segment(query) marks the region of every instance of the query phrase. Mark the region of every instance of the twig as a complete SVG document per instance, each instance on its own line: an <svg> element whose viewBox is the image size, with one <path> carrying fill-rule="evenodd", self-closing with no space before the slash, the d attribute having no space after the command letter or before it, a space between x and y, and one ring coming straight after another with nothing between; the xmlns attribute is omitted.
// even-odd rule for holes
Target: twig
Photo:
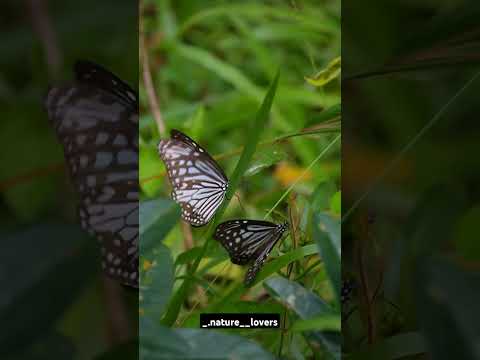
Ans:
<svg viewBox="0 0 480 360"><path fill-rule="evenodd" d="M64 167L64 163L57 163L42 168L36 169L24 174L17 175L13 177L0 182L0 191L4 191L8 189L19 185L23 183L27 183L33 181L38 178L56 173L61 171Z"/></svg>
<svg viewBox="0 0 480 360"><path fill-rule="evenodd" d="M166 129L161 113L153 83L150 68L148 54L145 47L145 39L143 29L140 29L139 40L140 54L142 61L143 76L144 84L147 96L152 113L157 125L158 130L161 137L166 136Z"/></svg>
<svg viewBox="0 0 480 360"><path fill-rule="evenodd" d="M107 322L109 334L109 338L112 345L123 343L132 338L130 323L127 314L126 306L123 300L124 296L122 286L116 281L106 275L102 275L103 283L105 304L107 315Z"/></svg>
<svg viewBox="0 0 480 360"><path fill-rule="evenodd" d="M193 243L193 238L190 225L187 223L183 221L181 221L181 229L183 234L184 242L184 250L186 251L192 248L194 244Z"/></svg>

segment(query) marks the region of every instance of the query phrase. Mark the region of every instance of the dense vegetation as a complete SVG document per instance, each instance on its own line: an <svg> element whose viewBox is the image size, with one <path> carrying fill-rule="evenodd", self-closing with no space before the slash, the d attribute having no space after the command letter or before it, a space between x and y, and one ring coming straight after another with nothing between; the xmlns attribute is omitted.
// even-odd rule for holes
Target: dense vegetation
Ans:
<svg viewBox="0 0 480 360"><path fill-rule="evenodd" d="M159 356L189 358L212 358L216 356L265 359L277 356L320 359L340 356L340 101L339 63L340 41L340 1L233 1L155 1L143 1L141 11L141 65L140 180L142 193L141 212L141 252L142 288L140 294L140 351L143 359ZM157 151L158 139L167 137L173 127L187 133L217 159L229 177L231 184L225 205L210 225L195 229L179 221L179 208L170 198L170 186ZM265 219L276 222L289 221L289 235L276 246L252 287L242 286L244 269L231 263L225 250L211 236L216 223L233 218ZM206 312L271 312L282 314L281 330L238 330L220 331L199 329L199 314Z"/></svg>

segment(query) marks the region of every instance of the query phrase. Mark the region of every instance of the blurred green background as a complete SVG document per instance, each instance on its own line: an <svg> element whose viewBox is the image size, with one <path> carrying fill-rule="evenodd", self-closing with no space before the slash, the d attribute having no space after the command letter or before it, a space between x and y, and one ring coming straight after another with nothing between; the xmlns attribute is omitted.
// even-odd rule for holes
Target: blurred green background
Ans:
<svg viewBox="0 0 480 360"><path fill-rule="evenodd" d="M117 343L137 334L137 293L124 295L122 289L105 287L100 270L96 241L85 235L79 228L76 217L76 198L66 174L62 150L49 123L43 103L49 85L73 79L73 63L79 59L89 59L105 66L136 88L138 81L138 15L137 2L93 1L68 1L2 1L0 14L0 131L0 284L2 288L0 298L0 357L19 359L92 359L108 351ZM119 326L118 319L124 316L128 319ZM120 305L124 309L117 312L112 304Z"/></svg>
<svg viewBox="0 0 480 360"><path fill-rule="evenodd" d="M343 128L342 163L343 217L343 248L342 269L344 276L355 280L354 299L344 307L342 332L344 339L343 350L352 359L389 359L404 358L453 359L478 359L479 314L477 305L480 298L479 281L478 211L479 193L478 121L480 80L475 77L479 70L480 33L478 29L479 3L475 1L371 1L364 2L344 2L342 10L342 104Z"/></svg>
<svg viewBox="0 0 480 360"><path fill-rule="evenodd" d="M183 358L212 358L216 356L263 359L278 356L301 359L339 357L340 306L338 301L340 258L340 66L340 1L176 1L157 0L141 2L140 29L145 46L145 55L150 66L141 68L140 179L142 193L141 214L142 278L143 288L140 295L140 355L149 360L162 353ZM231 264L224 249L210 237L210 227L193 229L180 223L177 206L170 201L170 186L157 150L159 139L168 137L171 128L179 129L193 138L218 160L227 175L231 175L245 146L250 147L253 132L261 132L257 148L221 221L237 217L262 219L288 189L293 188L267 220L278 222L288 220L294 229L273 251L255 286L249 289L242 287L244 269ZM253 330L207 331L198 329L200 312L274 312L282 314L282 330ZM279 69L280 79L265 131L257 114L269 86ZM155 114L145 77L152 80L161 120Z"/></svg>

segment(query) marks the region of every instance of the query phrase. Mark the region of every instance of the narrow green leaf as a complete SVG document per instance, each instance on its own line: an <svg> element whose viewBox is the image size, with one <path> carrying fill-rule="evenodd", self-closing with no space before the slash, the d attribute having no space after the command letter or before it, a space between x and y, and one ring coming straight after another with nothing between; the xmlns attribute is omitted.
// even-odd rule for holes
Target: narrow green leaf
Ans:
<svg viewBox="0 0 480 360"><path fill-rule="evenodd" d="M314 214L313 236L317 244L321 258L325 264L325 267L335 293L337 297L337 301L340 302L341 274L341 241L340 234L341 230L340 221L331 217L326 214Z"/></svg>
<svg viewBox="0 0 480 360"><path fill-rule="evenodd" d="M147 252L141 251L140 265L141 287L139 297L139 304L140 316L146 316L155 320L159 319L170 297L173 285L174 269L170 251L163 243L159 242ZM146 240L152 243L152 239L147 239L152 235L154 238L155 232L148 232L142 236L141 241Z"/></svg>
<svg viewBox="0 0 480 360"><path fill-rule="evenodd" d="M341 191L337 191L331 198L330 203L330 207L333 213L336 215L340 216L341 214Z"/></svg>
<svg viewBox="0 0 480 360"><path fill-rule="evenodd" d="M341 315L325 314L324 315L316 316L310 319L296 321L292 326L291 330L296 331L307 331L311 330L324 331L334 331L341 332Z"/></svg>
<svg viewBox="0 0 480 360"><path fill-rule="evenodd" d="M0 254L0 282L4 285L0 294L0 318L2 325L0 329L0 357L5 359L10 351L15 351L33 342L45 333L72 302L84 285L99 269L97 259L98 249L95 242L78 226L63 224L41 224L20 232L5 236L2 240L6 245ZM36 306L31 306L33 298Z"/></svg>
<svg viewBox="0 0 480 360"><path fill-rule="evenodd" d="M176 224L180 218L180 208L176 203L168 199L158 199L140 202L139 218L140 218L139 232L141 240L141 254L149 253L151 248L160 242L171 230ZM143 236L148 232L150 236Z"/></svg>
<svg viewBox="0 0 480 360"><path fill-rule="evenodd" d="M267 18L282 19L290 21L295 20L295 24L320 33L326 32L328 33L337 31L337 24L333 24L325 13L317 8L314 16L310 15L310 11L304 12L298 12L292 11L288 8L284 8L272 6L267 6L259 4L248 3L246 4L212 7L196 13L184 22L179 30L179 35L183 34L195 25L212 18L229 15L240 16L259 19L263 22ZM323 19L319 22L319 16Z"/></svg>
<svg viewBox="0 0 480 360"><path fill-rule="evenodd" d="M289 252L271 261L264 265L259 273L255 279L254 284L256 284L262 281L271 275L279 271L286 266L291 263L310 255L316 254L318 250L314 244L310 244L296 249Z"/></svg>
<svg viewBox="0 0 480 360"><path fill-rule="evenodd" d="M321 87L325 85L334 79L340 76L341 70L341 58L337 57L330 62L327 66L312 77L305 77L306 81L312 85L317 87Z"/></svg>
<svg viewBox="0 0 480 360"><path fill-rule="evenodd" d="M261 152L257 152L255 158L243 176L252 176L257 174L263 170L283 160L287 157L286 153L281 147L272 145Z"/></svg>
<svg viewBox="0 0 480 360"><path fill-rule="evenodd" d="M213 330L195 329L186 329L182 328L172 329L157 325L152 322L146 323L141 323L140 342L140 360L173 359L246 359L271 360L276 358L254 342L245 338L235 335L230 335Z"/></svg>
<svg viewBox="0 0 480 360"><path fill-rule="evenodd" d="M340 314L333 309L318 296L295 282L279 277L274 277L264 282L266 288L272 295L295 312L302 320L309 320L321 316L340 316ZM329 332L311 331L306 334L311 340L322 344L329 353L336 359L340 359L340 337L338 332Z"/></svg>
<svg viewBox="0 0 480 360"><path fill-rule="evenodd" d="M179 220L180 216L179 208L173 201L165 199L157 199L153 200L140 202L140 226L139 230L140 240L140 271L141 279L140 302L141 314L159 319L170 296L173 285L173 264L169 249L161 242Z"/></svg>

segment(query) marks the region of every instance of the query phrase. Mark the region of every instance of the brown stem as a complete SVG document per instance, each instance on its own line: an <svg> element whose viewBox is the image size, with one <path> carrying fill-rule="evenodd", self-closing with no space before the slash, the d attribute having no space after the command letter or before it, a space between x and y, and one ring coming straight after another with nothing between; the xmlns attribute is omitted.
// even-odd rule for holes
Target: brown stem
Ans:
<svg viewBox="0 0 480 360"><path fill-rule="evenodd" d="M29 0L28 5L32 21L32 25L34 29L41 41L44 49L49 74L51 79L58 79L62 63L62 57L59 48L55 32L54 31L47 8L46 0Z"/></svg>
<svg viewBox="0 0 480 360"><path fill-rule="evenodd" d="M143 29L141 29L139 36L139 46L142 63L144 85L152 114L156 122L159 133L162 138L166 135L166 129L160 109L157 99L157 96L154 87L151 73L150 68L148 53L145 46L145 39Z"/></svg>
<svg viewBox="0 0 480 360"><path fill-rule="evenodd" d="M105 275L102 275L104 294L105 306L107 313L107 323L109 339L111 344L118 344L123 343L132 338L132 333L130 327L130 322L128 318L126 306L123 300L124 300L123 288L118 282Z"/></svg>

